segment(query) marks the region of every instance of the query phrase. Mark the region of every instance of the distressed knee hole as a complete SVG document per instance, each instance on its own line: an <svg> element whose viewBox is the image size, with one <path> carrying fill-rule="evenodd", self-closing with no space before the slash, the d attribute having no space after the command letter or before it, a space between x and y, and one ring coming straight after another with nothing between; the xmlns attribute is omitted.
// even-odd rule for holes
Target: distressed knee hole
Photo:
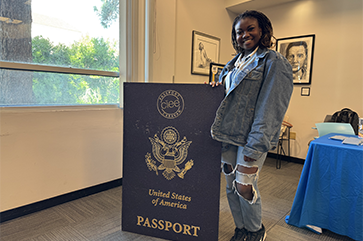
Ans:
<svg viewBox="0 0 363 241"><path fill-rule="evenodd" d="M251 166L246 166L239 164L237 166L237 170L241 173L250 174L254 174L258 172L258 168L257 164L256 166L249 167Z"/></svg>
<svg viewBox="0 0 363 241"><path fill-rule="evenodd" d="M236 171L235 187L236 193L237 191L238 195L245 199L248 203L253 204L257 201L257 194L255 189L253 185L256 181L257 176L259 172L256 171L253 173L243 173L239 171L238 172L239 166ZM249 170L249 172L251 172L254 170Z"/></svg>
<svg viewBox="0 0 363 241"><path fill-rule="evenodd" d="M235 190L236 193L250 204L252 205L252 204L256 203L257 199L257 193L253 185L248 185L237 183L235 180L234 184Z"/></svg>
<svg viewBox="0 0 363 241"><path fill-rule="evenodd" d="M252 185L256 179L257 178L257 174L256 173L252 174L241 173L238 171L236 171L236 182L240 184L247 185Z"/></svg>
<svg viewBox="0 0 363 241"><path fill-rule="evenodd" d="M223 170L224 174L228 175L232 173L233 173L233 166L231 164L225 163L223 165Z"/></svg>

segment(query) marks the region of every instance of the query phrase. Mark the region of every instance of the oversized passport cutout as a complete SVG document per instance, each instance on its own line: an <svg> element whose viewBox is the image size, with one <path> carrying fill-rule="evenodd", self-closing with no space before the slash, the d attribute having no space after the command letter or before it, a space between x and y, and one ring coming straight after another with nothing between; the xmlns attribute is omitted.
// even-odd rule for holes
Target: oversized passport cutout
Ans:
<svg viewBox="0 0 363 241"><path fill-rule="evenodd" d="M122 230L150 236L172 240L206 240L211 241L218 240L219 205L220 189L220 158L221 144L210 137L210 128L214 120L215 113L223 97L223 88L219 87L213 88L208 85L190 84L162 84L140 83L124 83L124 128L123 171L122 216Z"/></svg>

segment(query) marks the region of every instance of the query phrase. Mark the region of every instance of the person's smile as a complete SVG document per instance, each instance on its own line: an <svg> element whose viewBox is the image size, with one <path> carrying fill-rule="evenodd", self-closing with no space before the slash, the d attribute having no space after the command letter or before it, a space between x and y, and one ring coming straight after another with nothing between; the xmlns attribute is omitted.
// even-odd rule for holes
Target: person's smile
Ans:
<svg viewBox="0 0 363 241"><path fill-rule="evenodd" d="M254 43L253 39L247 39L243 41L243 48L245 49L249 49L254 47Z"/></svg>

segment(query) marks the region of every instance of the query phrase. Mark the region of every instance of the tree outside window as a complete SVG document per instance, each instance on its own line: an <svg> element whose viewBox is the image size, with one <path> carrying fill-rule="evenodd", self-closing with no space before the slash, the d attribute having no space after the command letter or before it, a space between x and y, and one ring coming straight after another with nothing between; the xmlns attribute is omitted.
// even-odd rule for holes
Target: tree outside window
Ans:
<svg viewBox="0 0 363 241"><path fill-rule="evenodd" d="M111 30L118 39L113 39L103 31L117 24L118 10L118 0L84 0L74 1L64 0L60 1L34 0L0 0L0 7L0 61L18 66L25 66L26 71L18 67L14 68L0 68L0 106L23 105L62 105L97 104L117 104L120 98L119 89L119 81L117 77L119 69L118 34L118 26ZM82 3L82 12L71 3ZM59 41L73 35L77 37L67 41ZM104 12L113 13L110 18L105 17ZM72 70L82 69L81 73ZM54 66L62 68L54 70Z"/></svg>

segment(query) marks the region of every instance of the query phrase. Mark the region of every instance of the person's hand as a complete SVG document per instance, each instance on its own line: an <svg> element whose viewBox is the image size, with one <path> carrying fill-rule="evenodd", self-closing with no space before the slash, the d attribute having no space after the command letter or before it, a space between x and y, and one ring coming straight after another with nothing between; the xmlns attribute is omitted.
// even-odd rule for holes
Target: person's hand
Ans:
<svg viewBox="0 0 363 241"><path fill-rule="evenodd" d="M219 86L221 84L218 82L213 82L215 81L209 83L209 85L213 87ZM204 82L204 84L207 84L207 82Z"/></svg>
<svg viewBox="0 0 363 241"><path fill-rule="evenodd" d="M248 162L252 162L257 160L246 156L244 156L244 161Z"/></svg>

